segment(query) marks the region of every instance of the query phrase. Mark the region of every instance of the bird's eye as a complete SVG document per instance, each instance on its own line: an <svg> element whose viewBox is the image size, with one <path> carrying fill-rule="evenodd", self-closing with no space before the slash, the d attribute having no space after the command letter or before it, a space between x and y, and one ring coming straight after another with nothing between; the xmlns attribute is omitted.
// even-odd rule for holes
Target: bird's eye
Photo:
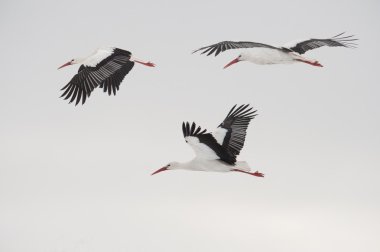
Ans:
<svg viewBox="0 0 380 252"><path fill-rule="evenodd" d="M75 60L73 59L70 61L73 62Z"/></svg>

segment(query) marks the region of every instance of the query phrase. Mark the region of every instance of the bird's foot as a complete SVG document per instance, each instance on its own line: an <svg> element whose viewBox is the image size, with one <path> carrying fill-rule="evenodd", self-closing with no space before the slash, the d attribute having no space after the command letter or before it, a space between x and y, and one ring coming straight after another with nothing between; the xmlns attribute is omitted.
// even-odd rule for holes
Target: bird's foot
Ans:
<svg viewBox="0 0 380 252"><path fill-rule="evenodd" d="M264 174L257 171L253 173L251 173L251 175L259 177L264 177Z"/></svg>
<svg viewBox="0 0 380 252"><path fill-rule="evenodd" d="M320 67L323 67L323 65L322 65L317 61L315 61L315 63L314 61L312 65Z"/></svg>
<svg viewBox="0 0 380 252"><path fill-rule="evenodd" d="M151 62L147 62L146 64L145 62L145 65L151 67L155 67L155 64Z"/></svg>

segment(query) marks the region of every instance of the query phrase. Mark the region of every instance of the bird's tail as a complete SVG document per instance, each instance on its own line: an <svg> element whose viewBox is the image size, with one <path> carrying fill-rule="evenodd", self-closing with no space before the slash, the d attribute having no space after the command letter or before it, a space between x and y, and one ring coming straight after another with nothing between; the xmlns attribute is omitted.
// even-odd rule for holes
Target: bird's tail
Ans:
<svg viewBox="0 0 380 252"><path fill-rule="evenodd" d="M248 172L251 170L248 163L244 161L237 161L235 165L236 169L238 169Z"/></svg>

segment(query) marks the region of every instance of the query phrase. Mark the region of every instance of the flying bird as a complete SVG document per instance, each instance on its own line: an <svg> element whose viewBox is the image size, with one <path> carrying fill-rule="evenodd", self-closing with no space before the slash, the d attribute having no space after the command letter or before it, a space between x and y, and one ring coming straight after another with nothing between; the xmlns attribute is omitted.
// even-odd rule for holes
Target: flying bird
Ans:
<svg viewBox="0 0 380 252"><path fill-rule="evenodd" d="M345 36L341 33L331 38L325 39L309 39L290 42L281 47L278 47L266 44L254 42L243 42L225 41L221 42L195 50L194 53L202 50L201 54L207 53L207 56L214 54L216 56L221 52L231 49L243 49L238 57L234 59L223 67L226 68L241 61L248 61L253 63L262 65L271 64L286 64L298 62L301 62L315 66L322 67L322 65L316 60L306 58L302 56L306 51L325 46L334 47L340 47L355 48L357 44L354 41L358 40L352 37L355 35Z"/></svg>
<svg viewBox="0 0 380 252"><path fill-rule="evenodd" d="M232 172L231 171L244 173L259 177L263 177L265 175L257 171L252 173L248 164L244 161L236 161L236 159L244 145L246 135L246 131L251 120L257 115L255 110L247 105L242 105L237 108L235 104L231 109L222 123L218 127L216 131L212 133L207 132L199 127L197 127L195 123L184 122L182 125L183 134L186 142L191 146L195 153L196 157L190 161L184 163L172 162L152 173L153 175L164 171L182 169L196 171Z"/></svg>
<svg viewBox="0 0 380 252"><path fill-rule="evenodd" d="M83 105L87 99L95 88L98 87L102 88L104 92L108 92L108 95L115 94L124 78L130 71L133 67L135 62L150 67L154 67L155 64L136 59L132 56L131 52L122 49L111 47L99 48L91 55L85 58L79 58L73 59L59 67L58 69L71 65L77 64L81 64L77 74L72 78L70 82L61 89L65 92L61 95L65 100L70 99L70 103L74 101L76 106L81 100Z"/></svg>

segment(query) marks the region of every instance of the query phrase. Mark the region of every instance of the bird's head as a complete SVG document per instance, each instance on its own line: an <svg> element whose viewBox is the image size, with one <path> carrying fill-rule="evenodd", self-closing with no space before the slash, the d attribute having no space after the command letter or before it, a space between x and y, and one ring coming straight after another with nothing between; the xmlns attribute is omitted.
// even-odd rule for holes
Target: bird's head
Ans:
<svg viewBox="0 0 380 252"><path fill-rule="evenodd" d="M151 175L154 175L160 172L166 171L168 170L179 169L179 164L181 163L175 162L170 162L170 163L163 167L152 173Z"/></svg>
<svg viewBox="0 0 380 252"><path fill-rule="evenodd" d="M243 54L241 54L236 58L230 62L226 65L223 67L226 68L232 65L241 61L244 61L248 59L246 58L245 54L241 53Z"/></svg>
<svg viewBox="0 0 380 252"><path fill-rule="evenodd" d="M58 68L59 69L60 69L67 66L77 64L83 61L79 59L73 59L69 61Z"/></svg>

